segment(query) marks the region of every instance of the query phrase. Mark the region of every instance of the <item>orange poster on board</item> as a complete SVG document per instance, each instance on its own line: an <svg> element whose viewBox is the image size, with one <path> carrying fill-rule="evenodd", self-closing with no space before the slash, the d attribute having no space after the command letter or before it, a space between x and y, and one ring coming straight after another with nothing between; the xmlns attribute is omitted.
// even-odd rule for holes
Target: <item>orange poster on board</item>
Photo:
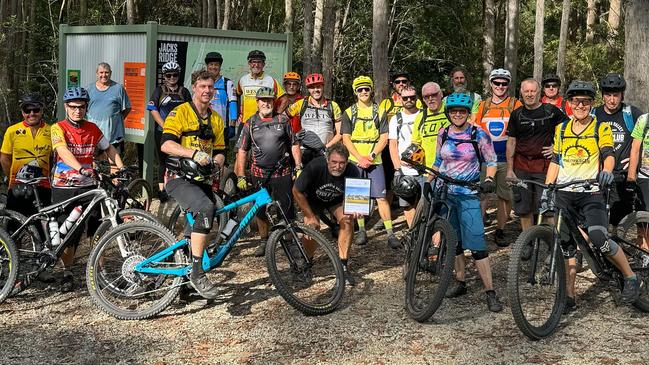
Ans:
<svg viewBox="0 0 649 365"><path fill-rule="evenodd" d="M140 136L144 136L144 132L146 96L146 77L145 73L146 69L146 64L142 62L124 62L124 79L123 84L127 92L131 102L132 110L128 115L124 122L127 134Z"/></svg>

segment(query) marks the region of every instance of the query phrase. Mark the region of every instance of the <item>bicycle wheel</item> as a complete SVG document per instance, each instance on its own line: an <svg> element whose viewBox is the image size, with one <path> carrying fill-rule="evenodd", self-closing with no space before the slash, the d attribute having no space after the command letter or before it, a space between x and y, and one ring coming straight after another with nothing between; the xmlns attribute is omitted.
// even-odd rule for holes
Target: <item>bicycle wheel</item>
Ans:
<svg viewBox="0 0 649 365"><path fill-rule="evenodd" d="M406 279L409 267L410 258L414 249L415 244L418 240L418 236L425 225L426 215L430 205L429 201L422 196L419 200L415 209L412 226L409 230L408 234L403 238L404 249L405 253L404 258L404 262L402 276L404 280Z"/></svg>
<svg viewBox="0 0 649 365"><path fill-rule="evenodd" d="M146 221L133 221L121 225L107 232L91 252L88 261L86 273L87 286L93 302L105 312L119 319L144 319L154 316L166 308L176 297L184 279L178 276L140 274L134 271L136 265L157 252L174 244L175 240L171 232L158 223ZM179 249L159 266L169 269L183 268L189 264Z"/></svg>
<svg viewBox="0 0 649 365"><path fill-rule="evenodd" d="M12 210L0 211L0 228L4 229L12 238L13 243L17 250L20 263L20 269L18 272L18 277L16 281L19 285L15 285L14 290L9 294L12 296L17 294L26 288L31 280L26 280L26 276L34 273L39 269L40 265L37 259L43 248L43 241L41 232L36 225L36 223L32 223L26 227L18 234L16 234L17 229L21 227L28 219L24 215Z"/></svg>
<svg viewBox="0 0 649 365"><path fill-rule="evenodd" d="M623 239L618 242L626 253L631 268L636 274L641 281L641 290L639 298L634 304L636 308L644 312L649 312L649 254L645 251L649 251L649 240L646 238L649 237L649 212L641 211L631 213L623 218L618 227L617 236Z"/></svg>
<svg viewBox="0 0 649 365"><path fill-rule="evenodd" d="M322 315L330 313L336 309L342 299L345 289L343 268L333 245L319 232L302 224L296 223L287 228L283 228L273 232L268 239L266 249L266 262L271 282L282 297L294 308L307 315Z"/></svg>
<svg viewBox="0 0 649 365"><path fill-rule="evenodd" d="M222 179L220 181L220 188L226 195L231 196L237 193L237 176L229 166L224 169L224 174Z"/></svg>
<svg viewBox="0 0 649 365"><path fill-rule="evenodd" d="M16 282L19 268L20 269L18 252L14 243L9 234L1 228L0 231L0 303L2 303L12 292Z"/></svg>
<svg viewBox="0 0 649 365"><path fill-rule="evenodd" d="M146 211L139 209L122 209L117 212L118 224L138 220L142 220L154 222L158 222L158 219L152 214ZM112 223L108 220L104 220L101 224L97 229L93 237L92 244L94 246L96 245L104 234L112 228Z"/></svg>
<svg viewBox="0 0 649 365"><path fill-rule="evenodd" d="M531 339L536 340L544 338L552 334L558 325L565 305L566 293L566 282L564 260L560 249L554 254L555 270L552 276L550 268L554 235L551 226L534 226L522 232L514 244L510 257L507 276L507 290L511 305L512 314L517 325L524 334ZM527 245L534 245L531 257L525 254Z"/></svg>
<svg viewBox="0 0 649 365"><path fill-rule="evenodd" d="M153 196L152 189L149 183L143 179L139 178L132 181L127 185L126 190L128 194L126 199L124 208L133 208L145 210L149 210L151 206L152 196Z"/></svg>
<svg viewBox="0 0 649 365"><path fill-rule="evenodd" d="M457 243L456 232L447 220L438 218L432 218L436 219L433 223L430 232L424 236L424 227L420 227L418 238L411 254L406 281L405 302L407 311L412 318L419 322L427 321L432 316L442 303L447 289L452 279L452 274Z"/></svg>
<svg viewBox="0 0 649 365"><path fill-rule="evenodd" d="M167 226L168 229L172 231L177 238L183 238L186 224L186 219L181 207L177 204L170 216ZM210 246L221 243L222 239L220 234L225 227L229 218L229 214L227 212L215 217L212 230L208 238L208 242L210 242ZM223 208L224 204L222 198L218 195L214 193L215 203L215 210Z"/></svg>

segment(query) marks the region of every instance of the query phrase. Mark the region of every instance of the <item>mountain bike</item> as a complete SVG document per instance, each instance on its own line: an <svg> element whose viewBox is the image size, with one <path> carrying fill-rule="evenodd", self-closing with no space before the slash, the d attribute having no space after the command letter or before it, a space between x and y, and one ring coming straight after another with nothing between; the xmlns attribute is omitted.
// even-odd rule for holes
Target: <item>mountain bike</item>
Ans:
<svg viewBox="0 0 649 365"><path fill-rule="evenodd" d="M111 166L108 161L99 160L95 163L98 168L103 174L112 176L106 187L109 195L117 201L120 208L127 209L131 208L135 209L139 209L147 211L150 209L153 195L151 185L145 179L137 177L138 166L130 166L123 168L111 175L110 170Z"/></svg>
<svg viewBox="0 0 649 365"><path fill-rule="evenodd" d="M523 231L514 244L510 257L507 275L507 290L514 319L519 329L529 338L535 340L547 337L554 333L560 321L566 301L566 272L559 233L563 224L567 225L572 238L588 263L589 267L597 278L604 282L608 282L616 300L623 287L624 276L602 253L584 238L579 222L566 211L555 207L556 191L575 185L582 185L586 191L593 191L595 180L583 180L560 184L543 184L535 181L523 180L515 184L525 189L529 183L547 189L551 201L547 208L539 210L538 224ZM636 273L641 281L641 293L639 298L633 305L643 312L649 311L649 292L646 287L649 282L649 251L636 244L637 229L628 226L621 235L615 234L609 237L616 242L626 255L632 270ZM638 224L649 227L649 214L638 214L634 227ZM549 212L554 212L555 222L553 226L542 223L542 215ZM606 206L609 211L608 194L606 194ZM533 247L530 254L528 246Z"/></svg>
<svg viewBox="0 0 649 365"><path fill-rule="evenodd" d="M175 299L181 286L188 284L187 275L191 272L190 251L190 242L186 237L177 241L168 229L157 223L138 221L124 224L108 232L91 252L88 262L86 276L91 298L103 311L119 319L145 319L160 313ZM291 306L308 315L322 315L334 311L342 299L344 292L344 277L342 265L334 248L318 231L299 223L287 219L279 204L271 198L265 187L274 171L269 174L256 192L215 211L215 220L247 203L254 204L239 223L230 217L227 223L228 228L222 244L207 249L203 254L202 268L206 272L221 266L242 233L261 207L273 208L276 214L267 209L267 214L273 230L266 244L266 262L271 281L279 293ZM186 212L186 220L191 225L195 224L192 212Z"/></svg>
<svg viewBox="0 0 649 365"><path fill-rule="evenodd" d="M406 252L404 267L406 285L405 296L406 309L411 317L419 322L425 322L432 316L441 305L448 287L452 281L452 277L456 248L458 242L456 231L448 221L453 208L446 201L448 194L449 185L463 186L475 190L480 190L479 183L457 180L444 175L426 166L407 159L403 159L421 174L428 173L433 175L433 181L424 183L422 195L416 208L413 224L404 240L404 245Z"/></svg>

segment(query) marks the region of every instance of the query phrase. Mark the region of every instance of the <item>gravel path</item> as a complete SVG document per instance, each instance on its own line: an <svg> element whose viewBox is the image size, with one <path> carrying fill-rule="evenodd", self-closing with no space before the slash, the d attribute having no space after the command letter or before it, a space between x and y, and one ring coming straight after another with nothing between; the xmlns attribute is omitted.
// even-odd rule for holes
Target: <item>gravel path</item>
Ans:
<svg viewBox="0 0 649 365"><path fill-rule="evenodd" d="M256 240L242 241L212 278L221 282L222 295L210 304L201 300L187 304L178 300L158 317L144 321L119 321L101 312L91 301L84 287L68 295L39 285L0 305L0 364L77 363L81 364L120 363L174 364L179 363L217 364L318 363L389 364L523 364L649 364L649 317L629 307L616 307L609 292L589 274L579 274L579 310L564 319L557 333L551 338L536 342L528 341L515 326L508 307L501 313L488 313L477 273L471 265L468 277L469 294L461 298L446 301L430 323L419 324L409 318L403 306L404 282L400 279L402 254L389 250L381 233L373 232L368 246L352 248L352 262L357 272L358 285L346 291L342 308L326 317L305 317L286 304L269 284L263 260L252 256ZM497 249L491 244L496 290L505 302L504 278L509 249ZM81 278L86 263L81 250L76 271ZM507 240L515 240L517 232L507 231Z"/></svg>

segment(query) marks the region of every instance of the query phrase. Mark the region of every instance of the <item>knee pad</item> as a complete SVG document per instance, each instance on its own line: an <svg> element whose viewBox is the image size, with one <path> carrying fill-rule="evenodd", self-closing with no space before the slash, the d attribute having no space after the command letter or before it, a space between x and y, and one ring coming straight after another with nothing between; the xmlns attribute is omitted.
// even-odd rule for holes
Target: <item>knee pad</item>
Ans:
<svg viewBox="0 0 649 365"><path fill-rule="evenodd" d="M456 250L456 256L459 256L464 254L464 249L463 249L461 241L457 243Z"/></svg>
<svg viewBox="0 0 649 365"><path fill-rule="evenodd" d="M484 259L488 257L488 251L484 251L483 250L479 251L471 251L473 259L476 261Z"/></svg>
<svg viewBox="0 0 649 365"><path fill-rule="evenodd" d="M615 255L619 247L616 242L608 238L608 232L605 227L601 226L593 226L588 228L588 234L589 238L595 247L596 246L604 255L611 256Z"/></svg>
<svg viewBox="0 0 649 365"><path fill-rule="evenodd" d="M204 204L212 207L208 209L202 209L199 211L193 213L194 220L194 224L192 228L192 232L196 233L207 234L211 231L212 225L213 224L214 206L210 204ZM207 208L206 206L201 208Z"/></svg>

